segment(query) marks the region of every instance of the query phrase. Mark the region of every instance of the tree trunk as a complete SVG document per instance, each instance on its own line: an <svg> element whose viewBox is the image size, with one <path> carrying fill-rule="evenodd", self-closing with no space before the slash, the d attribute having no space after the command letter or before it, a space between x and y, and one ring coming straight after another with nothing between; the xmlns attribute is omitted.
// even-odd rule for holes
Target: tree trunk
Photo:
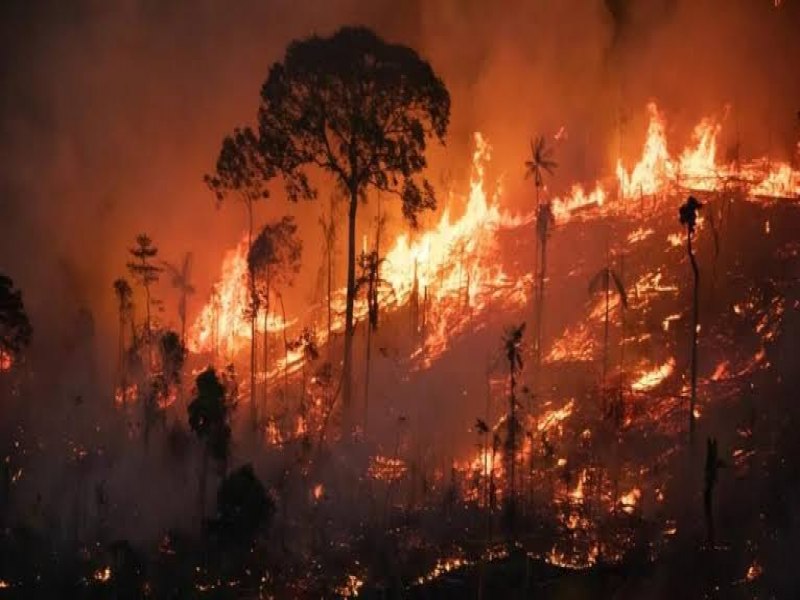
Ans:
<svg viewBox="0 0 800 600"><path fill-rule="evenodd" d="M355 186L351 186L350 193L348 244L348 262L347 281L344 352L343 369L343 423L346 432L352 425L352 363L354 328L353 320L354 314L355 280L355 235L357 204L357 191Z"/></svg>
<svg viewBox="0 0 800 600"><path fill-rule="evenodd" d="M256 387L255 383L256 359L255 351L256 337L256 298L254 274L248 260L248 287L250 294L250 321L251 329L250 352L250 414L252 430L255 432L258 428L258 421L256 401ZM253 210L252 203L247 201L248 223L248 258L249 254L252 249L253 225Z"/></svg>
<svg viewBox="0 0 800 600"><path fill-rule="evenodd" d="M269 310L268 305L266 305L263 319L264 329L262 338L263 340L263 358L264 380L262 390L262 411L265 416L267 413L268 379L268 318Z"/></svg>
<svg viewBox="0 0 800 600"><path fill-rule="evenodd" d="M541 368L543 328L544 289L546 273L546 253L547 239L545 234L540 240L541 246L541 258L539 282L537 322L536 365L537 377Z"/></svg>
<svg viewBox="0 0 800 600"><path fill-rule="evenodd" d="M602 378L603 384L605 387L608 368L608 352L609 330L609 307L610 285L611 274L608 268L606 272L605 299L605 310L604 333L603 367Z"/></svg>
<svg viewBox="0 0 800 600"><path fill-rule="evenodd" d="M690 444L694 440L695 422L694 412L696 403L697 381L697 357L699 310L699 272L692 246L692 233L687 231L687 248L690 261L692 267L694 280L693 293L692 327L691 370L691 393L689 417L689 432Z"/></svg>
<svg viewBox="0 0 800 600"><path fill-rule="evenodd" d="M363 430L366 438L366 434L368 422L369 400L370 365L371 353L371 336L372 328L371 323L367 322L366 348L365 375L364 400Z"/></svg>

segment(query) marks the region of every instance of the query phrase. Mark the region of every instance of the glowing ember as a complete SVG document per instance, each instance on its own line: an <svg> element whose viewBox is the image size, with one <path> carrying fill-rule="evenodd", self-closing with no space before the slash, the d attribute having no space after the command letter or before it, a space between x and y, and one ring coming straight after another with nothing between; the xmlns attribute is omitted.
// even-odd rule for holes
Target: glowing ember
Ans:
<svg viewBox="0 0 800 600"><path fill-rule="evenodd" d="M763 573L763 568L755 559L748 568L745 577L745 581L751 582L759 578Z"/></svg>
<svg viewBox="0 0 800 600"><path fill-rule="evenodd" d="M621 506L623 511L629 514L633 513L637 504L641 497L641 490L638 488L633 488L627 493L622 495L619 500Z"/></svg>

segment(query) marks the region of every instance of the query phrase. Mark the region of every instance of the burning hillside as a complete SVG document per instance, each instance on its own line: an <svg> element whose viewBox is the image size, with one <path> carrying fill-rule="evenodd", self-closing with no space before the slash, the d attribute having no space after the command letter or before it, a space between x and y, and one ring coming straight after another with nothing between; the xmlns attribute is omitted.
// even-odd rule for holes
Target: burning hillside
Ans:
<svg viewBox="0 0 800 600"><path fill-rule="evenodd" d="M57 76L52 89L71 89L82 102L77 120L34 103L47 90L24 86L32 116L2 121L15 136L53 122L54 168L12 159L25 175L0 174L4 189L61 198L71 210L31 234L31 217L17 201L3 214L16 220L12 257L0 275L0 444L0 591L22 597L172 598L535 597L550 598L795 597L800 586L784 557L800 538L791 515L799 505L795 346L800 327L800 125L786 100L800 89L788 75L800 55L793 24L800 10L783 1L750 7L605 0L564 6L537 2L474 14L470 6L354 7L333 3L316 26L275 6L245 11L283 24L266 43L260 19L251 48L231 32L200 49L197 39L242 22L219 19L191 34L184 63L177 32L203 11L163 15L169 36L151 30L142 39L190 71L205 60L205 77L164 78L150 89L155 67L117 49L96 66L83 59L70 86ZM87 5L64 21L109 25L116 49L143 45ZM65 69L74 60L55 29L48 43L19 39ZM123 109L131 84L160 92L130 114ZM125 102L114 98L116 72L129 63L148 74L124 79ZM104 201L81 217L72 188ZM102 144L78 142L95 121L103 124ZM79 38L109 47L94 25ZM120 147L120 157L98 159L94 148ZM161 202L133 204L128 188ZM744 38L767 49L742 51ZM152 176L140 184L140 161Z"/></svg>

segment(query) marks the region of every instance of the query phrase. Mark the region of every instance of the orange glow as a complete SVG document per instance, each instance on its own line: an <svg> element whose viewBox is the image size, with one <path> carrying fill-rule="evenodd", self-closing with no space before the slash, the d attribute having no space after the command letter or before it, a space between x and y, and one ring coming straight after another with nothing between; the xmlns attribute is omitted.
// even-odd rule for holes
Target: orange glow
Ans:
<svg viewBox="0 0 800 600"><path fill-rule="evenodd" d="M663 364L647 371L642 374L630 385L634 391L648 391L658 386L668 377L672 374L675 366L675 358L670 358Z"/></svg>

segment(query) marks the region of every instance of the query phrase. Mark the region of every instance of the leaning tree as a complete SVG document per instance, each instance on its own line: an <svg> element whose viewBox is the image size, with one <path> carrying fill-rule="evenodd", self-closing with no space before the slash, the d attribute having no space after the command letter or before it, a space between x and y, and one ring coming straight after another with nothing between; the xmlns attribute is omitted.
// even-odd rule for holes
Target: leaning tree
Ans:
<svg viewBox="0 0 800 600"><path fill-rule="evenodd" d="M679 221L686 228L687 236L687 251L693 274L693 294L691 336L691 394L689 416L689 438L691 443L694 437L695 423L694 413L696 402L697 378L697 340L699 317L699 281L700 275L692 243L696 229L697 213L702 205L694 196L689 196L685 203L679 207Z"/></svg>
<svg viewBox="0 0 800 600"><path fill-rule="evenodd" d="M428 139L434 138L443 143L450 116L450 97L445 85L429 64L409 47L388 43L365 27L344 27L329 37L313 36L290 44L283 61L273 65L262 88L259 112L259 132L264 151L283 175L288 196L294 200L315 197L317 191L310 178L314 169L332 176L349 200L348 223L347 283L343 374L343 398L346 423L351 426L352 357L354 330L354 303L356 288L356 218L359 201L366 201L369 190L395 194L401 199L403 215L415 227L420 211L435 208L434 192L430 183L418 175L427 167L426 152Z"/></svg>

